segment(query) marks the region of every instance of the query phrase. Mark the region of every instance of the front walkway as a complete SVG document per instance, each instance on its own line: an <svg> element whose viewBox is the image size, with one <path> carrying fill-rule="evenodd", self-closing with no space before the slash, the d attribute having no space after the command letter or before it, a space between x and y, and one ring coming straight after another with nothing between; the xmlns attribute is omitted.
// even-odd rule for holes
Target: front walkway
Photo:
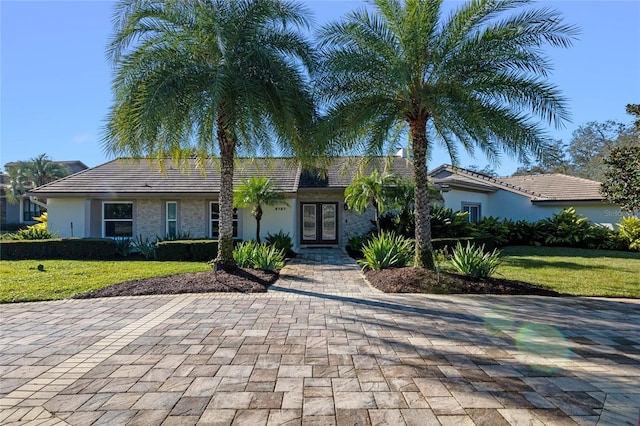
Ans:
<svg viewBox="0 0 640 426"><path fill-rule="evenodd" d="M0 424L118 425L122 424L355 425L510 425L638 425L640 400L640 301L572 298L462 296L386 295L368 287L360 278L359 269L337 251L316 251L302 254L283 270L283 277L268 293L253 295L210 294L117 298L0 305Z"/></svg>

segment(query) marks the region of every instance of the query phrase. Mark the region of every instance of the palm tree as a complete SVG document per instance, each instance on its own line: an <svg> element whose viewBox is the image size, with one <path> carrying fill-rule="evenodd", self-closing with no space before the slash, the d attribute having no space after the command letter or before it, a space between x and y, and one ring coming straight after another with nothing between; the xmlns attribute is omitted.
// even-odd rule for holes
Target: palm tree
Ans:
<svg viewBox="0 0 640 426"><path fill-rule="evenodd" d="M262 205L268 206L287 205L283 194L275 191L273 182L265 177L250 177L249 179L245 179L241 184L234 192L234 207L247 207L252 206L252 215L256 220L256 242L260 244L260 225L263 214Z"/></svg>
<svg viewBox="0 0 640 426"><path fill-rule="evenodd" d="M386 171L381 174L375 168L369 176L358 176L345 190L345 202L348 208L362 214L371 205L374 209L376 226L376 230L380 232L380 215L385 209L391 195L389 186L395 184L397 177Z"/></svg>
<svg viewBox="0 0 640 426"><path fill-rule="evenodd" d="M326 25L320 34L323 63L318 77L319 87L327 104L327 120L335 130L331 139L344 147L361 147L369 154L382 152L391 138L409 134L412 149L415 186L416 251L414 264L418 267L433 267L429 217L427 166L428 153L436 141L445 146L455 163L457 159L457 143L471 153L476 145L492 160L497 161L500 150L521 159L544 148L546 137L538 118L560 126L567 117L565 102L556 88L545 81L551 64L541 50L543 45L568 47L577 33L575 28L563 23L558 12L548 9L524 10L509 16L503 13L532 2L528 0L475 0L462 5L445 18L441 9L442 0L374 0L373 11L365 9L352 12L343 21Z"/></svg>
<svg viewBox="0 0 640 426"><path fill-rule="evenodd" d="M24 194L27 190L41 186L71 174L69 168L63 164L53 161L44 153L36 157L26 161L20 161L9 164L6 171L9 177L9 182L5 190L7 196L7 200L12 203L16 202L18 197Z"/></svg>
<svg viewBox="0 0 640 426"><path fill-rule="evenodd" d="M147 156L162 159L170 157L177 161L195 155L197 164L201 166L216 152L220 154L220 237L218 254L215 260L222 268L234 268L232 231L234 158L237 148L252 153L258 148L267 154L272 150L271 141L275 141L283 154L304 157L309 144L301 136L314 120L314 101L309 89L308 72L314 63L314 56L309 44L299 30L308 26L308 12L300 6L285 0L201 0L154 2L143 0L121 0L115 9L115 34L108 51L115 66L115 75L113 83L115 100L109 115L104 138L104 147L107 152L117 155Z"/></svg>

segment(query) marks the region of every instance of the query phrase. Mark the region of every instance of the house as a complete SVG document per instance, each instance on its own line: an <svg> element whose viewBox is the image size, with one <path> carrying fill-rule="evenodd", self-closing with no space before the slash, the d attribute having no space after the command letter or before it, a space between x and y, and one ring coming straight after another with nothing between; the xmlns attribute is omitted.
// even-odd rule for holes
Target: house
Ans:
<svg viewBox="0 0 640 426"><path fill-rule="evenodd" d="M441 190L445 206L454 210L469 212L470 221L476 221L483 216L492 216L505 219L535 221L552 216L566 208L574 207L579 214L586 217L593 223L612 228L619 222L621 217L627 215L617 206L606 202L600 192L600 182L561 174L542 174L496 178L461 168L448 165L441 165L429 173L430 178Z"/></svg>
<svg viewBox="0 0 640 426"><path fill-rule="evenodd" d="M6 189L9 184L9 175L5 173L0 173L0 228L5 229L6 224L32 224L36 222L32 218L39 216L47 210L45 202L32 197L27 194L17 197L16 203L10 203L6 196ZM73 174L88 168L82 161L72 160L74 161L57 161L57 163L63 164L69 169L69 173ZM5 164L6 171L17 163L10 162Z"/></svg>
<svg viewBox="0 0 640 426"><path fill-rule="evenodd" d="M218 238L220 176L218 159L208 159L202 168L198 168L195 160L185 160L179 164L169 161L159 164L157 160L117 159L94 168L88 169L30 191L29 195L47 199L49 230L63 237L150 237L188 233L191 238ZM236 159L234 186L250 176L265 176L274 182L274 188L285 196L286 205L272 207L263 205L264 214L261 224L262 237L282 231L291 235L296 249L309 246L344 246L351 236L360 235L370 229L373 212L357 215L344 207L344 190L352 181L358 170L358 158L341 157L334 160L325 172L303 171L294 159L272 158ZM234 217L234 237L247 240L255 237L256 221L251 215L251 208L236 209ZM375 159L364 173L368 173L374 167L381 169L387 165L398 175L408 178L412 175L412 166L405 158L395 157L389 159Z"/></svg>

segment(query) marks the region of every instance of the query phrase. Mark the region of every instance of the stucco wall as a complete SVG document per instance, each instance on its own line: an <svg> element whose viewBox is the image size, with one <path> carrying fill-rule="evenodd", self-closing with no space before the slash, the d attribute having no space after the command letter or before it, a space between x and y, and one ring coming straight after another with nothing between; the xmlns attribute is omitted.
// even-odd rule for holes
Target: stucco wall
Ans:
<svg viewBox="0 0 640 426"><path fill-rule="evenodd" d="M494 193L485 194L469 191L456 190L443 193L445 201L445 206L456 211L460 210L463 202L473 202L481 204L481 216L492 216L516 220L535 221L550 217L568 207L574 207L579 214L596 224L613 228L625 214L617 206L599 202L586 203L582 202L556 204L542 203L532 203L529 198L511 192L500 190Z"/></svg>
<svg viewBox="0 0 640 426"><path fill-rule="evenodd" d="M277 234L280 230L294 238L294 231L296 220L295 216L296 200L292 198L288 198L284 200L288 205L268 206L263 206L263 216L261 222L261 228L260 237L263 242L268 234ZM239 215L239 237L245 240L255 240L256 234L256 219L251 215L252 207L238 209Z"/></svg>
<svg viewBox="0 0 640 426"><path fill-rule="evenodd" d="M87 237L85 226L85 199L65 199L57 198L55 199L49 199L47 204L48 218L48 231L57 233L59 238L81 237Z"/></svg>

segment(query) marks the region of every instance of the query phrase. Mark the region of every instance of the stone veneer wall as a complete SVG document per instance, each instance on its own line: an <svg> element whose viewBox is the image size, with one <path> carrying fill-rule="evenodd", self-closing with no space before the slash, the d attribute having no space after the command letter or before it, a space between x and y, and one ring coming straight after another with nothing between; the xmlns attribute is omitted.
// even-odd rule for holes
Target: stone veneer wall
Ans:
<svg viewBox="0 0 640 426"><path fill-rule="evenodd" d="M344 246L351 237L363 235L374 228L371 221L375 220L375 212L373 208L369 207L361 214L359 214L350 210L341 212L343 219L342 221L343 225L343 236Z"/></svg>
<svg viewBox="0 0 640 426"><path fill-rule="evenodd" d="M185 199L178 202L179 233L188 232L191 238L204 238L209 237L207 212L209 208L209 203L207 200L199 199Z"/></svg>
<svg viewBox="0 0 640 426"><path fill-rule="evenodd" d="M143 238L154 239L157 235L164 236L164 227L162 221L163 203L161 200L153 199L141 199L135 201L135 222L134 237L141 234Z"/></svg>

